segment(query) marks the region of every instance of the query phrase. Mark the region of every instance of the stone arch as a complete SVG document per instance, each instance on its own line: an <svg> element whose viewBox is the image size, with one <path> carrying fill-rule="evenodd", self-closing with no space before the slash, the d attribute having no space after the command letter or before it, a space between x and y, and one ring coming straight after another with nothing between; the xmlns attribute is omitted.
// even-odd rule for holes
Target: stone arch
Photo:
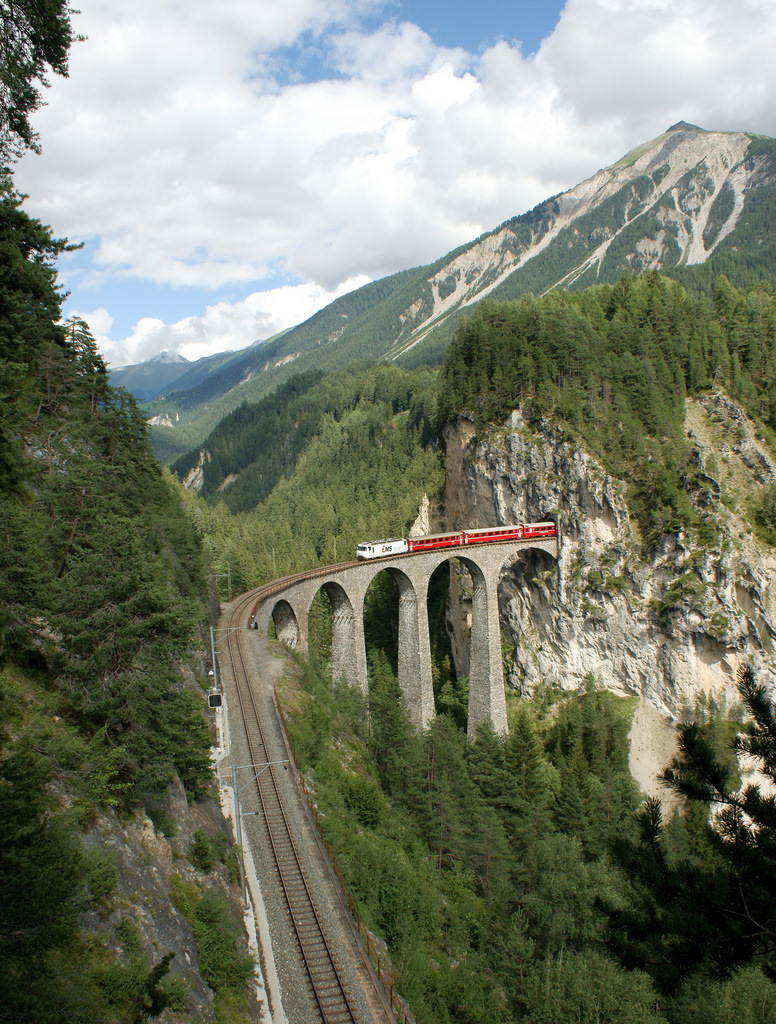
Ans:
<svg viewBox="0 0 776 1024"><path fill-rule="evenodd" d="M274 605L271 612L271 618L274 625L276 638L291 648L295 648L299 642L301 634L299 624L295 610L289 602L281 598Z"/></svg>
<svg viewBox="0 0 776 1024"><path fill-rule="evenodd" d="M544 547L526 547L505 561L501 569L501 584L498 595L500 615L506 630L517 641L505 666L506 683L518 694L524 696L529 692L538 670L540 676L545 670L541 653L543 648L552 648L555 631L555 620L557 605L564 600L562 560Z"/></svg>
<svg viewBox="0 0 776 1024"><path fill-rule="evenodd" d="M467 732L471 739L479 724L486 719L490 719L496 732L507 733L507 720L504 673L501 644L501 620L499 604L499 586L505 573L509 567L521 561L526 553L541 554L557 562L557 558L548 549L547 542L522 545L518 548L498 545L488 545L469 554L459 555L459 559L469 572L472 582L472 622L470 639L469 708Z"/></svg>
<svg viewBox="0 0 776 1024"><path fill-rule="evenodd" d="M332 676L335 681L344 678L350 682L356 682L358 675L356 648L356 618L352 602L342 585L335 581L326 581L319 589L325 592L330 602L332 613Z"/></svg>
<svg viewBox="0 0 776 1024"><path fill-rule="evenodd" d="M387 572L397 585L399 610L398 681L408 706L413 724L422 730L434 716L427 609L426 605L428 574L423 572L413 574L411 565L407 562L407 570L394 565L375 566L364 592L364 600L368 587L381 572Z"/></svg>
<svg viewBox="0 0 776 1024"><path fill-rule="evenodd" d="M493 574L480 565L480 560L467 554L461 554L457 556L469 573L472 585L472 620L470 641L469 701L467 731L469 738L473 738L478 726L487 719L491 721L495 732L505 734L507 730L506 702L501 654L501 642L497 592L491 593Z"/></svg>

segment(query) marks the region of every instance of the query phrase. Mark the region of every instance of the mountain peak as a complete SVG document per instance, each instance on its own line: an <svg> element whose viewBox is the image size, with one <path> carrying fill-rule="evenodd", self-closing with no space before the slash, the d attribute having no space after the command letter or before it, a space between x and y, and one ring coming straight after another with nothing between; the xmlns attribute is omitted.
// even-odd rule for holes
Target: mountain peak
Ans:
<svg viewBox="0 0 776 1024"><path fill-rule="evenodd" d="M149 362L154 363L160 362L169 363L186 363L190 361L177 352L171 353L165 350L160 353L147 361Z"/></svg>
<svg viewBox="0 0 776 1024"><path fill-rule="evenodd" d="M706 133L707 130L682 120L682 121L676 123L668 128L666 134L673 132L684 131L694 131Z"/></svg>

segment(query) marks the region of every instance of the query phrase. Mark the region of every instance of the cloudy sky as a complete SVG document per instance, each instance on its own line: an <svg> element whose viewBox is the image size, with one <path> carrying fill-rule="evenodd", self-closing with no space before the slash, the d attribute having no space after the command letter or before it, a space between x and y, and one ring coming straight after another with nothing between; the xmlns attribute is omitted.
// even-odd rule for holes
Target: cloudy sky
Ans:
<svg viewBox="0 0 776 1024"><path fill-rule="evenodd" d="M755 131L776 137L776 0L567 0L490 0L131 0L78 0L75 28L89 38L72 48L69 79L54 81L36 121L44 153L25 157L15 175L30 212L84 248L60 262L61 279L71 293L65 309L87 319L112 366L138 362L167 349L193 359L215 351L236 350L302 321L339 294L389 273L425 263L582 180L681 119L710 129Z"/></svg>

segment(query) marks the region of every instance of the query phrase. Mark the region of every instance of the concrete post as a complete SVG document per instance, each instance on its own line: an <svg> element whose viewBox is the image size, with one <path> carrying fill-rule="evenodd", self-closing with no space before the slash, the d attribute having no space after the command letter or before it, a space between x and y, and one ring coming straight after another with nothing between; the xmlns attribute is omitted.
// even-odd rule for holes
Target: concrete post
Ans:
<svg viewBox="0 0 776 1024"><path fill-rule="evenodd" d="M368 677L363 614L364 595L362 594L356 605L357 612L354 617L355 674L351 682L360 686L364 694L368 695Z"/></svg>
<svg viewBox="0 0 776 1024"><path fill-rule="evenodd" d="M420 682L419 691L419 716L420 728L424 729L436 715L435 709L431 660L431 651L428 619L427 596L428 579L425 578L423 587L418 586L418 643Z"/></svg>

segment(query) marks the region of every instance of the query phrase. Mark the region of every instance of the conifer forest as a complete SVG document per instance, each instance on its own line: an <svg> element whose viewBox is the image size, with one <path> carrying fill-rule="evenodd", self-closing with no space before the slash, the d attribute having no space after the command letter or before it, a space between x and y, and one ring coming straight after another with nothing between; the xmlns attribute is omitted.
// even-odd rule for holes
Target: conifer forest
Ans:
<svg viewBox="0 0 776 1024"><path fill-rule="evenodd" d="M115 388L85 321L65 319L56 260L74 247L26 212L13 175L19 154L40 144L30 124L42 73L67 74L71 8L61 0L32 5L0 0L3 17L33 11L15 36L14 77L3 79L0 198L0 1021L10 1024L141 1024L145 1020L199 1021L169 950L148 950L120 897L116 858L86 841L102 824L149 818L159 835L175 832L157 803L176 785L187 808L213 795L212 726L205 714L207 635L222 601L292 572L352 559L359 541L407 534L425 497L439 510L445 486L445 428L464 416L481 436L496 434L519 407L529 434L545 423L626 483L626 499L645 554L669 535L686 534L700 550L717 542L719 524L695 494L714 483L714 466L699 467L683 428L686 398L717 389L742 405L768 449L776 453L776 294L767 279L694 276L691 288L651 270L577 290L484 301L459 320L448 348L402 364L363 362L295 375L262 400L234 410L199 447L163 470L153 453L145 411L126 390ZM397 588L381 577L367 595L368 693L331 677L331 608L321 594L312 608L308 659L285 650L288 667L279 692L297 759L346 882L365 923L383 943L397 987L418 1024L774 1024L776 1020L776 798L776 702L749 667L738 672L736 706L700 697L678 725L679 753L662 769L666 790L678 798L669 811L643 796L629 770L629 732L636 699L614 696L590 672L582 691L570 693L551 678L527 697L508 694L509 734L497 735L486 725L467 738L467 679L456 676L447 624L449 578L442 570L431 581L429 608L436 717L422 734L413 729L397 680ZM227 839L200 831L178 860L201 872L202 885L176 875L166 899L187 922L217 1024L251 1020L246 994L253 970L238 920L210 883L214 871L235 875L236 858ZM763 547L776 547L776 485L740 509ZM742 777L744 760L761 770L762 790ZM183 483L199 466L203 483L198 493Z"/></svg>
<svg viewBox="0 0 776 1024"><path fill-rule="evenodd" d="M665 767L667 780L688 797L682 812L666 813L640 795L628 769L628 732L633 703L599 689L591 675L586 693L573 698L552 687L510 707L510 736L505 740L484 729L466 741L466 680L455 679L444 629L444 584L429 598L437 719L422 737L412 733L398 688L391 587L374 588L366 622L370 675L369 701L327 675L330 635L325 609L319 611L310 665L301 666L301 698L290 685L294 742L340 866L370 928L387 941L402 991L423 1021L764 1021L774 1019L771 862L773 801L741 793L734 745L751 743L768 775L774 706L752 678L740 680L740 703L733 708L701 704L687 711L681 760ZM676 282L648 273L575 293L482 304L459 329L439 372L354 368L319 381L299 379L285 404L292 421L284 459L307 422L298 410L319 416L322 428L289 473L253 511L239 512L244 492L217 491L228 474L279 456L276 440L265 448L257 431L251 463L239 442L241 424L263 417L262 403L233 413L236 429L212 438L218 466L201 498L184 498L201 524L213 560L229 565L238 589L311 563L337 560L330 541L352 537L341 557L351 557L357 539L405 531L417 510L417 496L442 480L438 461L445 422L466 415L484 432L495 430L517 404L530 423L551 422L629 482L628 499L646 550L671 532L689 531L701 546L714 543L716 525L689 500L705 483L682 431L685 397L718 386L742 403L769 440L776 304L769 287L738 289L721 277L709 295L690 295ZM377 443L414 499L402 508L400 492L384 507L372 454ZM772 492L748 508L752 529L767 543L773 542ZM408 390L386 386L388 372ZM317 516L301 496L314 493ZM724 808L710 828L710 806Z"/></svg>

